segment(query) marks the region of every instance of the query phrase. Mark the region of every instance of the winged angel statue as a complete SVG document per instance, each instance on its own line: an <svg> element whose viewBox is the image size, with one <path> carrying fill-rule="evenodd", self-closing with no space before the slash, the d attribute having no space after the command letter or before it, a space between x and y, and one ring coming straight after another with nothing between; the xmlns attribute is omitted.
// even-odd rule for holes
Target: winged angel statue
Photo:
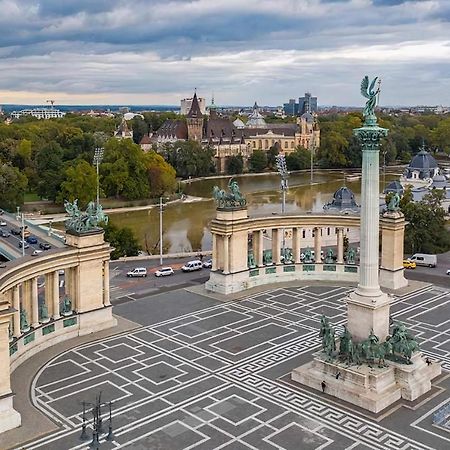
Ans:
<svg viewBox="0 0 450 450"><path fill-rule="evenodd" d="M363 78L361 85L361 93L364 97L368 99L365 106L363 111L363 115L366 119L369 118L374 118L375 116L374 110L375 110L377 100L376 97L380 91L380 82L375 90L375 84L377 83L378 77L375 77L372 81L369 87L369 79L367 75Z"/></svg>

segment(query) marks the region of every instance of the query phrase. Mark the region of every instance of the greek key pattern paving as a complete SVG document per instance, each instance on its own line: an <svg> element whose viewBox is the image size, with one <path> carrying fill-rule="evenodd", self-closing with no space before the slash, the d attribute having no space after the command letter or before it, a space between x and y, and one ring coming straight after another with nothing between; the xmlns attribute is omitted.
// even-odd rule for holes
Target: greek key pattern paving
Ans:
<svg viewBox="0 0 450 450"><path fill-rule="evenodd" d="M345 321L347 288L339 287L309 286L305 287L276 289L253 295L239 301L220 304L120 335L77 347L53 359L40 370L33 382L33 400L36 406L61 425L58 432L22 447L28 449L87 449L90 441L80 441L82 417L82 401L92 401L101 390L103 401L113 401L114 441L100 444L106 449L258 449L393 449L447 449L449 436L431 426L431 413L448 395L444 392L416 409L402 407L383 420L376 421L302 388L294 388L282 380L292 369L309 360L320 344L317 336L321 315L326 314L339 331ZM441 360L445 369L450 369L449 290L428 287L402 297L393 298L391 312L394 319L404 321L419 338L423 351L427 356Z"/></svg>

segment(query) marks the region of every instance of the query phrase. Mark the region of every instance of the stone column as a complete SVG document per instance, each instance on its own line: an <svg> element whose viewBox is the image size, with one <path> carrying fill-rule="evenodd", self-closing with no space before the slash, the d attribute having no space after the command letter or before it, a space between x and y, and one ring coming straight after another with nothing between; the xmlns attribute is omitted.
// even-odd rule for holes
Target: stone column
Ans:
<svg viewBox="0 0 450 450"><path fill-rule="evenodd" d="M217 235L216 233L212 233L212 266L211 270L214 271L215 271L218 269L217 264L218 259L217 254Z"/></svg>
<svg viewBox="0 0 450 450"><path fill-rule="evenodd" d="M344 231L342 227L338 227L337 230L337 258L336 262L339 264L343 264L344 262L344 254L343 237L344 233L342 232Z"/></svg>
<svg viewBox="0 0 450 450"><path fill-rule="evenodd" d="M321 235L321 228L317 227L315 228L314 229L314 241L315 263L320 263L322 262L321 255L321 240L322 242Z"/></svg>
<svg viewBox="0 0 450 450"><path fill-rule="evenodd" d="M378 277L379 263L379 142L381 138L387 135L387 130L377 126L376 116L367 116L363 127L353 131L362 143L361 217L360 234L360 277L358 287L349 297L347 301L348 323L348 328L355 342L359 342L367 338L372 329L382 343L388 334L389 330L389 297L380 290Z"/></svg>
<svg viewBox="0 0 450 450"><path fill-rule="evenodd" d="M59 283L59 273L60 272L56 271L49 275L51 275L51 291L52 313L52 318L57 321L60 317L60 306Z"/></svg>
<svg viewBox="0 0 450 450"><path fill-rule="evenodd" d="M263 266L263 234L262 230L258 230L253 232L253 251L255 259L255 262L256 266L261 267Z"/></svg>
<svg viewBox="0 0 450 450"><path fill-rule="evenodd" d="M38 286L37 279L36 277L31 279L31 327L36 328L40 325L39 320L39 315L38 292Z"/></svg>
<svg viewBox="0 0 450 450"><path fill-rule="evenodd" d="M110 287L109 266L109 262L108 260L103 262L103 302L104 306L109 306L111 305L110 300Z"/></svg>
<svg viewBox="0 0 450 450"><path fill-rule="evenodd" d="M301 243L301 233L302 229L297 227L294 227L292 231L292 238L293 252L294 262L296 263L300 263L301 261L300 257Z"/></svg>
<svg viewBox="0 0 450 450"><path fill-rule="evenodd" d="M272 229L272 262L275 264L279 264L281 263L280 252L280 230L278 229Z"/></svg>
<svg viewBox="0 0 450 450"><path fill-rule="evenodd" d="M20 303L19 286L17 285L12 288L13 294L12 293L13 301L13 307L15 310L13 317L13 334L14 338L16 338L20 337L21 333L20 326Z"/></svg>
<svg viewBox="0 0 450 450"><path fill-rule="evenodd" d="M9 343L9 334L8 329L12 313L11 310L0 311L0 370L0 433L11 429L20 426L21 422L20 414L13 409L13 400L10 382L10 366Z"/></svg>
<svg viewBox="0 0 450 450"><path fill-rule="evenodd" d="M223 237L223 273L226 274L230 273L229 266L229 235L228 237L227 235Z"/></svg>
<svg viewBox="0 0 450 450"><path fill-rule="evenodd" d="M27 280L22 283L21 309L22 308L26 312L26 316L27 318L28 324L31 325L32 321L31 298L31 280Z"/></svg>

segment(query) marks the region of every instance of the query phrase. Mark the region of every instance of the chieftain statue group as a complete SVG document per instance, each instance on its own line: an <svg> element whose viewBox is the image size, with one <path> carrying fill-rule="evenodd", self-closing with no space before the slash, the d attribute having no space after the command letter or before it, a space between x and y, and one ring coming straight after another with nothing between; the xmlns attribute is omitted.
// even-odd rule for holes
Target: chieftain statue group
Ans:
<svg viewBox="0 0 450 450"><path fill-rule="evenodd" d="M418 343L403 323L396 323L393 328L392 335L387 337L383 343L379 339L372 331L364 341L357 343L353 342L352 336L345 326L342 333L338 337L338 342L336 342L335 330L330 324L327 317L322 315L319 336L322 342L322 351L327 361L339 361L345 363L349 366L354 365L360 365L364 363L370 366L378 364L378 367L385 367L387 358L401 363L410 364L413 353L419 349Z"/></svg>

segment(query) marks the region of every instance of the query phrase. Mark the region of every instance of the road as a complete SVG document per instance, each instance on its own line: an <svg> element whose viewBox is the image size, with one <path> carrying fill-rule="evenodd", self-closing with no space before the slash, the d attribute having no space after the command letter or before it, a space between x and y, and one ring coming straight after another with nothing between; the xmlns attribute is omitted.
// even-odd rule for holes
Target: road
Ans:
<svg viewBox="0 0 450 450"><path fill-rule="evenodd" d="M15 235L11 233L11 230L19 230L22 225L21 221L16 220L15 216L6 213L0 214L0 221L6 225L0 226L0 231L6 232L11 235L7 237L0 237L0 253L5 255L5 252L14 259L17 258L22 257L22 249L18 246L22 239L22 235ZM64 247L64 243L57 240L53 237L48 237L45 232L45 231L35 227L27 226L27 228L31 233L31 235L36 237L38 241L36 244L28 244L30 248L26 248L24 252L25 256L30 256L34 250L40 250L39 245L40 242L48 242L53 247Z"/></svg>
<svg viewBox="0 0 450 450"><path fill-rule="evenodd" d="M171 266L175 271L174 275L162 277L157 277L153 274L159 266L159 260L135 261L110 261L110 294L112 304L119 304L138 299L150 295L181 288L204 283L209 279L209 275L210 269L204 268L198 271L184 273L180 270L183 264L196 258L175 258L164 260L163 266ZM149 276L141 278L130 278L126 276L126 273L136 267L146 267ZM204 261L209 258L203 258Z"/></svg>
<svg viewBox="0 0 450 450"><path fill-rule="evenodd" d="M450 268L450 252L446 252L448 253L441 254L437 256L437 266L433 268L418 266L414 269L405 269L405 277L408 279L432 283L441 286L448 288L450 287L450 276L446 275L446 271Z"/></svg>

